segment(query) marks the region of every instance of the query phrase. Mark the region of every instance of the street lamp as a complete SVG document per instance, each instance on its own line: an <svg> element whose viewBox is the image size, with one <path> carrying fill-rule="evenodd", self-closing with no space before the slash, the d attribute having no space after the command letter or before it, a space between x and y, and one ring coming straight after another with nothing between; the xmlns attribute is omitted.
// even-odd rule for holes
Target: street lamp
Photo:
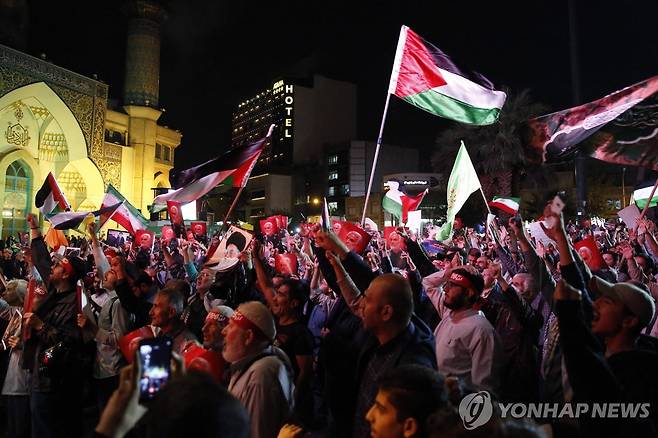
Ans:
<svg viewBox="0 0 658 438"><path fill-rule="evenodd" d="M319 205L320 201L318 198L313 198L312 201L313 205Z"/></svg>

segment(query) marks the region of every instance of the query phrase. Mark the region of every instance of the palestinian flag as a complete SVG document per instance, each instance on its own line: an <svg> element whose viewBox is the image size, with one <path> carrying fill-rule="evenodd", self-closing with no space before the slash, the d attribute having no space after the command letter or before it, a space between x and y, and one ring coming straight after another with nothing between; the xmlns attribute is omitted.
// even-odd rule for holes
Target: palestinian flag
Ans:
<svg viewBox="0 0 658 438"><path fill-rule="evenodd" d="M489 202L489 206L493 208L497 208L509 214L514 215L518 212L520 204L520 198L508 197L500 197L494 196L493 201Z"/></svg>
<svg viewBox="0 0 658 438"><path fill-rule="evenodd" d="M654 185L656 181L654 180L650 181L646 181L636 186L634 191L632 195L632 201L636 204L639 209L643 209L648 203L650 208L658 205L658 189L654 193L652 198L651 193L653 190ZM651 196L651 200L649 199Z"/></svg>
<svg viewBox="0 0 658 438"><path fill-rule="evenodd" d="M134 236L137 231L148 228L149 221L133 206L132 206L124 196L109 183L108 188L102 203L101 209L116 204L122 204L111 214L102 214L99 223L100 229L110 218L123 227Z"/></svg>
<svg viewBox="0 0 658 438"><path fill-rule="evenodd" d="M107 215L111 216L121 205L121 203L116 203L118 204L111 205L92 212L71 212L69 211L56 214L48 218L47 219L56 230L65 230L78 228L88 216L97 217L103 215Z"/></svg>
<svg viewBox="0 0 658 438"><path fill-rule="evenodd" d="M415 196L408 196L399 190L399 182L393 180L386 182L389 188L384 197L382 203L383 209L396 217L403 223L407 223L408 212L417 210L428 190L427 189L421 193Z"/></svg>
<svg viewBox="0 0 658 438"><path fill-rule="evenodd" d="M496 121L507 97L504 92L495 90L492 83L481 75L476 73L467 73L459 69L446 54L422 38L406 26L402 26L399 38L389 89L390 93L428 112L441 117L472 125L489 125Z"/></svg>
<svg viewBox="0 0 658 438"><path fill-rule="evenodd" d="M572 160L579 151L594 158L611 163L645 167L658 170L658 75L649 79L610 94L598 100L575 107L529 120L529 138L525 143L530 144L525 154L529 160L539 163L556 163Z"/></svg>
<svg viewBox="0 0 658 438"><path fill-rule="evenodd" d="M197 166L180 172L173 177L175 190L169 193L157 196L153 202L153 211L158 211L165 208L168 200L186 204L198 199L220 184L229 185L236 187L244 187L247 183L250 174L271 134L274 125L271 125L268 134L257 142L233 149L219 157Z"/></svg>
<svg viewBox="0 0 658 438"><path fill-rule="evenodd" d="M59 205L62 211L70 210L70 206L60 188L52 172L49 172L42 186L35 195L35 205L41 212L44 216L49 214Z"/></svg>

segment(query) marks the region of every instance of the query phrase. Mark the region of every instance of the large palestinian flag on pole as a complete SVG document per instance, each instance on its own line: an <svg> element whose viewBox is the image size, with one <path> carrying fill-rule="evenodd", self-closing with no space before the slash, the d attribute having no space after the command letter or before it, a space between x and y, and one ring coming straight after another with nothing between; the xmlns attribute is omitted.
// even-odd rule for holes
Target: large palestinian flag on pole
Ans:
<svg viewBox="0 0 658 438"><path fill-rule="evenodd" d="M198 199L220 184L229 185L235 187L245 187L251 172L263 150L265 144L271 135L274 125L272 125L267 135L258 141L232 150L216 158L194 167L180 172L173 177L175 190L169 193L157 196L153 203L153 211L158 211L166 208L167 201L172 201L184 204L194 201Z"/></svg>
<svg viewBox="0 0 658 438"><path fill-rule="evenodd" d="M476 73L468 73L458 68L446 54L422 38L406 26L402 26L399 39L388 92L418 107L435 115L464 123L475 125L488 125L495 122L506 99L506 93L494 89L493 84L481 75Z"/></svg>
<svg viewBox="0 0 658 438"><path fill-rule="evenodd" d="M531 161L543 163L554 163L572 160L578 151L597 159L612 163L645 167L658 170L658 75L649 79L615 92L595 101L572 108L535 118L529 121L530 132L526 157Z"/></svg>
<svg viewBox="0 0 658 438"><path fill-rule="evenodd" d="M121 202L110 206L105 206L98 210L90 212L70 212L72 211L63 212L47 218L47 219L55 229L60 230L74 229L79 227L88 217L98 217L102 215L112 215L121 206Z"/></svg>
<svg viewBox="0 0 658 438"><path fill-rule="evenodd" d="M101 215L99 224L100 229L110 218L123 227L134 236L138 230L148 229L149 221L132 205L128 201L123 195L109 183L101 208L103 209L111 205L120 204L118 208L114 211L110 210L106 213Z"/></svg>

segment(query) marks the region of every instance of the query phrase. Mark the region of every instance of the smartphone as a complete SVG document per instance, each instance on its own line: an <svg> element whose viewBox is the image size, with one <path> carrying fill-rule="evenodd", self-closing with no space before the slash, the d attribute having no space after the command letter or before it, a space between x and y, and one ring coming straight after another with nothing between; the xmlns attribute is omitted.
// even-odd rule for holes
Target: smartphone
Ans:
<svg viewBox="0 0 658 438"><path fill-rule="evenodd" d="M139 380L140 402L149 401L156 397L159 392L166 384L169 380L171 372L172 339L166 336L140 340L138 351L138 358L141 370Z"/></svg>

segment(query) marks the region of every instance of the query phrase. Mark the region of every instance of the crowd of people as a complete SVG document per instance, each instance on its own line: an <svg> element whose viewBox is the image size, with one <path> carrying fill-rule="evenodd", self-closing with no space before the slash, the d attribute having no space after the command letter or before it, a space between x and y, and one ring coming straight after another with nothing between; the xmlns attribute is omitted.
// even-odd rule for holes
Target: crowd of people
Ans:
<svg viewBox="0 0 658 438"><path fill-rule="evenodd" d="M436 229L430 225L418 234L400 227L384 235L373 221L365 221L365 234L353 233L341 241L339 230L309 224L292 233L284 226L275 233L257 234L229 270L206 263L221 237L191 233L184 238L160 239L150 247L108 244L90 223L87 238L77 238L65 252L47 247L36 217L28 216L29 236L5 241L1 266L5 281L0 310L6 328L2 339L6 368L3 386L9 437L176 437L181 436L218 437L526 437L655 436L658 431L658 326L656 316L658 246L655 223L644 218L631 225L613 221L601 226L564 221L563 215L546 208L543 231L548 241L530 235L519 215L497 220L482 233L456 224L450 241L433 241ZM156 338L167 337L172 341L172 377L151 402L139 402L141 362L123 348L126 337L146 327ZM647 414L607 419L587 417L512 418L501 414L498 403L640 403L649 406ZM461 405L465 395L485 392L494 402L491 420L470 428ZM194 348L214 358L214 367L190 367L186 359ZM575 249L583 239L593 242L595 253ZM277 264L283 254L290 263ZM594 263L600 252L603 264Z"/></svg>

